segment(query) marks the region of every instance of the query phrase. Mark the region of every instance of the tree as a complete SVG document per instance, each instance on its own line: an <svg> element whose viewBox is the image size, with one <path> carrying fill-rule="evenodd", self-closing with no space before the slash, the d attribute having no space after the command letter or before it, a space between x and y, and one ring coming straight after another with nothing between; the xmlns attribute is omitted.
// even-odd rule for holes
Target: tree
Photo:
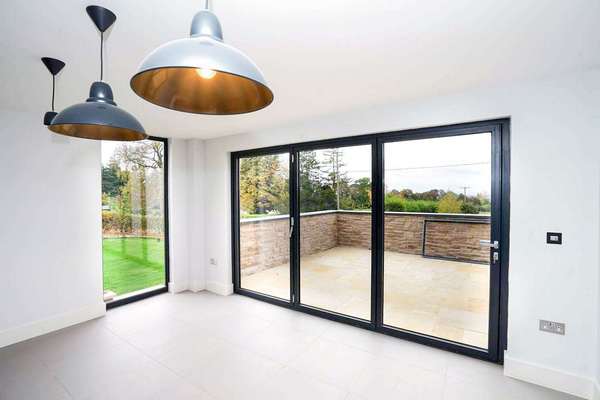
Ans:
<svg viewBox="0 0 600 400"><path fill-rule="evenodd" d="M240 203L242 210L246 213L255 214L259 214L271 212L280 213L287 213L289 204L288 171L287 167L283 166L278 155L268 155L240 159Z"/></svg>
<svg viewBox="0 0 600 400"><path fill-rule="evenodd" d="M128 174L124 172L124 177L127 183L121 187L119 195L116 198L116 210L118 217L118 223L121 234L124 235L127 233L131 232L132 226L131 193L131 183L128 178Z"/></svg>
<svg viewBox="0 0 600 400"><path fill-rule="evenodd" d="M124 168L129 168L133 166L140 168L161 169L163 168L164 153L164 146L162 142L154 141L141 141L134 144L124 143L122 144L116 149L112 159L121 164L123 164Z"/></svg>
<svg viewBox="0 0 600 400"><path fill-rule="evenodd" d="M127 172L127 183L122 189L120 195L120 207L121 213L129 212L129 218L131 218L132 208L131 197L134 192L139 195L139 206L137 210L140 216L140 228L142 236L147 236L148 232L148 190L160 190L160 188L148 188L148 183L153 176L158 176L162 178L164 162L164 147L163 143L156 141L142 141L131 144L129 143L122 143L115 151L111 159L111 164L117 165L121 169ZM162 196L150 196L153 200L162 199ZM129 207L123 207L126 201ZM133 177L136 178L134 187Z"/></svg>
<svg viewBox="0 0 600 400"><path fill-rule="evenodd" d="M460 208L462 213L465 214L478 214L479 212L479 207L476 205L472 203L468 202L463 202Z"/></svg>
<svg viewBox="0 0 600 400"><path fill-rule="evenodd" d="M125 183L120 174L120 169L117 163L112 163L107 167L102 166L102 193L106 194L111 197L117 196L120 192L121 188Z"/></svg>
<svg viewBox="0 0 600 400"><path fill-rule="evenodd" d="M321 195L322 191L321 172L321 168L315 151L304 151L299 153L299 164L300 168L299 175L300 190L299 194L300 198L300 212L306 212L317 211L323 209L323 199Z"/></svg>
<svg viewBox="0 0 600 400"><path fill-rule="evenodd" d="M371 182L370 178L365 177L357 179L354 183L352 183L349 187L348 195L343 197L342 205L342 209L361 209L363 210L371 208Z"/></svg>
<svg viewBox="0 0 600 400"><path fill-rule="evenodd" d="M338 148L335 148L324 151L324 155L325 159L323 163L323 170L326 174L324 178L324 184L329 187L331 193L324 192L325 196L330 197L333 195L334 205L328 205L327 209L340 209L341 199L343 195L342 191L347 191L349 182L346 172L342 171L345 164L343 160L343 150Z"/></svg>
<svg viewBox="0 0 600 400"><path fill-rule="evenodd" d="M443 213L461 213L461 206L462 202L458 198L456 194L452 192L447 192L440 200L438 206L438 212Z"/></svg>

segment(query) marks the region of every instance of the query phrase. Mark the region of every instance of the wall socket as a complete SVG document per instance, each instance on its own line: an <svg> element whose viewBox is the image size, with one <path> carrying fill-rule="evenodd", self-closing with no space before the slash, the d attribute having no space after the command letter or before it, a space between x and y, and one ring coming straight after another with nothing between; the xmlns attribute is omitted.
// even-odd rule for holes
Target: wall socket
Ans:
<svg viewBox="0 0 600 400"><path fill-rule="evenodd" d="M565 327L566 329L565 323L544 320L540 320L539 323L539 330L542 331L561 335L565 335Z"/></svg>
<svg viewBox="0 0 600 400"><path fill-rule="evenodd" d="M210 258L209 261L210 265L217 266L217 264L218 264L216 259L214 258Z"/></svg>

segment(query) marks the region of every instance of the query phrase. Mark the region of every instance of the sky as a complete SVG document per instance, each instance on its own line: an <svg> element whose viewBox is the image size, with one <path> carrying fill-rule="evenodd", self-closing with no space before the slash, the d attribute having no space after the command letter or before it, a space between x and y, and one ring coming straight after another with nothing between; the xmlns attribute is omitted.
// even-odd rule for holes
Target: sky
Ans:
<svg viewBox="0 0 600 400"><path fill-rule="evenodd" d="M491 133L486 133L450 137L404 141L384 144L384 153L385 183L387 191L409 189L415 192L422 192L434 189L440 189L457 193L465 193L472 196L482 193L489 197L491 189ZM343 148L343 162L347 165L341 170L346 172L350 178L355 179L363 177L371 177L371 147L367 145L347 147ZM317 151L318 158L322 159L324 151Z"/></svg>
<svg viewBox="0 0 600 400"><path fill-rule="evenodd" d="M102 153L102 163L105 167L107 165L111 157L115 150L122 142L114 141L102 141L101 145Z"/></svg>
<svg viewBox="0 0 600 400"><path fill-rule="evenodd" d="M467 195L475 195L483 193L489 196L491 189L491 133L478 134L387 143L384 145L385 177L386 191L408 189L421 193L433 189L450 190L461 194L466 190ZM371 177L371 145L342 147L342 160L345 165L342 169L353 181L362 177ZM102 141L102 163L106 165L120 142ZM316 157L322 161L325 150L319 150ZM287 154L284 161L287 165Z"/></svg>

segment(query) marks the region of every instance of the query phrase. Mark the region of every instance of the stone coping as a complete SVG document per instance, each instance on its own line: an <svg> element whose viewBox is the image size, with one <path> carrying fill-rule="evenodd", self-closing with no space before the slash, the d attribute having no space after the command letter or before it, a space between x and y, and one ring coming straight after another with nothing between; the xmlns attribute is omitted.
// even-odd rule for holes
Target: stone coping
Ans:
<svg viewBox="0 0 600 400"><path fill-rule="evenodd" d="M470 214L436 213L403 212L397 212L385 211L384 215L408 215L412 216L435 217L442 219L446 219L453 218L461 220L477 220L490 221L490 215L480 214ZM300 214L301 217L309 217L336 213L359 214L371 214L371 210L322 210L324 211L319 211L303 213ZM240 219L241 224L255 223L276 220L288 219L290 214L284 214L282 215L276 215L253 218Z"/></svg>

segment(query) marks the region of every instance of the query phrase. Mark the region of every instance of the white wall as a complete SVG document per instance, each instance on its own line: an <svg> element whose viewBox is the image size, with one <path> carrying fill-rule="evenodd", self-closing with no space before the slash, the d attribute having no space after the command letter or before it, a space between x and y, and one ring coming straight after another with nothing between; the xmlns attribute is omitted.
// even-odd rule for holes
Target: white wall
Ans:
<svg viewBox="0 0 600 400"><path fill-rule="evenodd" d="M218 266L206 266L207 288L222 293L231 293L230 181L229 152L237 150L326 138L456 123L510 116L512 141L510 285L509 304L508 347L505 373L582 396L590 397L596 370L599 304L597 300L600 234L599 203L600 71L592 70L536 82L528 82L401 104L378 105L265 131L210 140L205 144L205 196L206 248L205 264L209 258L216 258ZM539 318L566 322L567 336L545 334L538 331ZM561 247L545 245L545 231L562 231L564 243Z"/></svg>
<svg viewBox="0 0 600 400"><path fill-rule="evenodd" d="M188 216L188 222L190 261L190 290L195 291L203 290L206 286L205 271L204 267L205 245L204 194L208 188L204 186L204 168L205 170L204 143L202 140L189 140L188 142L190 179L189 186L190 212Z"/></svg>
<svg viewBox="0 0 600 400"><path fill-rule="evenodd" d="M169 288L172 293L177 293L189 289L190 274L188 221L189 207L189 172L187 140L179 139L170 139L169 144L169 211L169 265L170 269Z"/></svg>
<svg viewBox="0 0 600 400"><path fill-rule="evenodd" d="M200 140L170 139L169 144L170 149L169 160L169 192L170 252L170 291L176 293L186 290L198 291L205 289L204 252L204 209L203 205L204 153L204 142Z"/></svg>
<svg viewBox="0 0 600 400"><path fill-rule="evenodd" d="M101 243L101 153L100 142L70 138L53 134L41 124L42 115L20 112L0 111L0 135L2 142L0 149L0 209L4 210L0 226L0 264L3 276L0 280L0 347L94 318L104 314ZM204 237L202 186L204 164L202 140L170 140L169 146L170 281L171 291L200 290L205 288L203 259Z"/></svg>
<svg viewBox="0 0 600 400"><path fill-rule="evenodd" d="M0 347L105 314L105 307L102 296L101 235L101 189L100 173L101 159L99 142L73 139L56 135L47 130L42 123L42 114L0 111L0 209L2 213L0 220Z"/></svg>

